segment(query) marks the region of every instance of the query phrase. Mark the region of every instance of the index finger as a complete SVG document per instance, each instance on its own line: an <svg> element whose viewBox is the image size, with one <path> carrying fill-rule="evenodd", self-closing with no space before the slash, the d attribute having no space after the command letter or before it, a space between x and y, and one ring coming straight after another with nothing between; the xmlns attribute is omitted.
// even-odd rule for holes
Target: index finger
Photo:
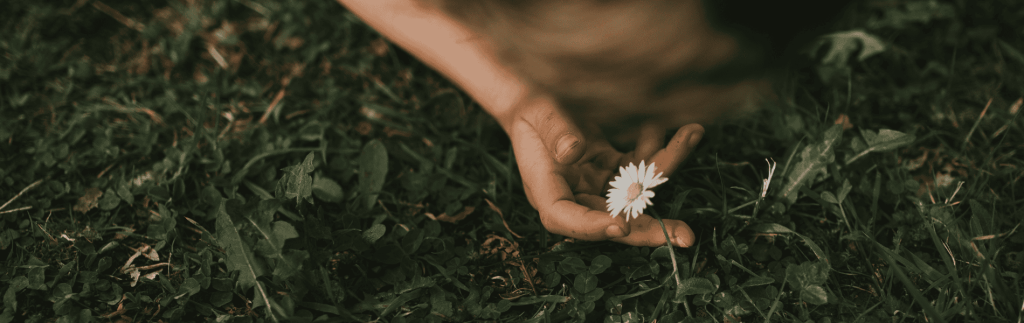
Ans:
<svg viewBox="0 0 1024 323"><path fill-rule="evenodd" d="M654 153L650 160L657 167L656 172L663 172L665 177L669 177L696 146L704 134L704 128L698 124L690 124L682 127L674 134L671 140L666 147Z"/></svg>

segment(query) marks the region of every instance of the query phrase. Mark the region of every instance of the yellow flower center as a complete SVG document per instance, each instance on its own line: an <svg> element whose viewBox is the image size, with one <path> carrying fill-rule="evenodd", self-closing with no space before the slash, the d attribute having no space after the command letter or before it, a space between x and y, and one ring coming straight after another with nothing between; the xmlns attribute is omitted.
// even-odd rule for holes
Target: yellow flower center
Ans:
<svg viewBox="0 0 1024 323"><path fill-rule="evenodd" d="M627 200L629 201L633 201L639 198L643 190L642 186L638 183L633 183L628 187L627 192Z"/></svg>

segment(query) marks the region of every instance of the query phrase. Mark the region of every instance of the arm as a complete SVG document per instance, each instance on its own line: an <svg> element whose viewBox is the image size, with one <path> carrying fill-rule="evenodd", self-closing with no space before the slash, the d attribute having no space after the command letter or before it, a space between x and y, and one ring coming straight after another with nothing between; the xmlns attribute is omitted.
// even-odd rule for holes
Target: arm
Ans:
<svg viewBox="0 0 1024 323"><path fill-rule="evenodd" d="M599 171L588 162L579 162L587 149L604 151L611 150L605 141L595 140L594 145L589 145L579 129L550 96L535 90L500 62L485 39L437 9L425 7L421 0L337 0L372 27L398 45L457 84L499 122L511 139L527 196L539 213L542 223L551 232L587 240L621 239L616 241L636 245L659 245L664 243L660 226L650 225L654 218L646 217L647 222L637 221L626 223L623 217L612 218L606 211L599 192L593 191L588 205L580 205L565 177L571 173L599 177L594 183L605 183L612 170ZM686 224L676 220L676 225L669 224L676 246L688 246L693 244L693 233ZM692 149L693 144L666 149L680 160ZM638 234L629 235L634 226Z"/></svg>
<svg viewBox="0 0 1024 323"><path fill-rule="evenodd" d="M583 134L575 124L550 96L531 89L527 82L515 75L512 70L501 63L484 37L443 13L440 9L428 7L423 0L337 0L387 38L454 82L482 106L511 135L515 122L524 122L536 129L544 145L558 163L563 164L573 163L582 157L585 140Z"/></svg>
<svg viewBox="0 0 1024 323"><path fill-rule="evenodd" d="M472 97L507 130L511 123L513 107L528 97L528 86L513 74L510 69L500 64L484 39L436 8L430 8L420 0L337 0L387 38L453 81Z"/></svg>

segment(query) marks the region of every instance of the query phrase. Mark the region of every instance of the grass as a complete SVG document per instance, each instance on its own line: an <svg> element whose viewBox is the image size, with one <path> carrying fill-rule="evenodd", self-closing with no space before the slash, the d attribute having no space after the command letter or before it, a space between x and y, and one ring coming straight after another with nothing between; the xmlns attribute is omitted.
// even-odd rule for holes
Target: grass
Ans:
<svg viewBox="0 0 1024 323"><path fill-rule="evenodd" d="M637 248L611 243L576 242L545 232L523 194L507 138L487 115L443 78L386 42L336 3L281 0L136 1L11 1L0 3L0 289L4 291L0 322L273 321L308 322L602 321L607 322L1022 322L1024 294L1022 159L1024 120L1018 111L1024 92L1024 6L1016 1L897 1L864 3L842 22L843 29L865 32L837 35L818 52L847 58L798 68L782 87L780 102L751 119L714 127L674 179L659 190L653 215L687 220L699 237L693 249ZM777 162L767 194L762 198L763 181L770 173L765 158ZM861 62L854 55L882 49ZM850 129L835 124L845 118Z"/></svg>

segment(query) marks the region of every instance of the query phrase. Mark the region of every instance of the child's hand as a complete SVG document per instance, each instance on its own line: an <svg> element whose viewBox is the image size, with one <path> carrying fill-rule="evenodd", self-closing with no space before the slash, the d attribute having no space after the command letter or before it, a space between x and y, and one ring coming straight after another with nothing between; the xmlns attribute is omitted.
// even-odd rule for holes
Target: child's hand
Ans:
<svg viewBox="0 0 1024 323"><path fill-rule="evenodd" d="M669 176L687 156L701 139L704 129L699 124L690 124L679 129L667 146L663 146L664 128L651 125L642 126L635 151L624 154L613 149L594 126L581 131L556 106L541 104L526 107L505 127L511 139L528 199L539 212L542 223L550 232L584 240L609 240L639 246L655 246L665 244L665 236L657 220L646 214L627 222L624 214L613 218L607 211L606 196L610 179L618 172L618 168L632 162L637 165L641 159L658 166L657 171ZM688 247L694 244L694 233L684 222L676 220L664 220L668 234L675 246ZM579 139L574 143L564 141L567 135Z"/></svg>

